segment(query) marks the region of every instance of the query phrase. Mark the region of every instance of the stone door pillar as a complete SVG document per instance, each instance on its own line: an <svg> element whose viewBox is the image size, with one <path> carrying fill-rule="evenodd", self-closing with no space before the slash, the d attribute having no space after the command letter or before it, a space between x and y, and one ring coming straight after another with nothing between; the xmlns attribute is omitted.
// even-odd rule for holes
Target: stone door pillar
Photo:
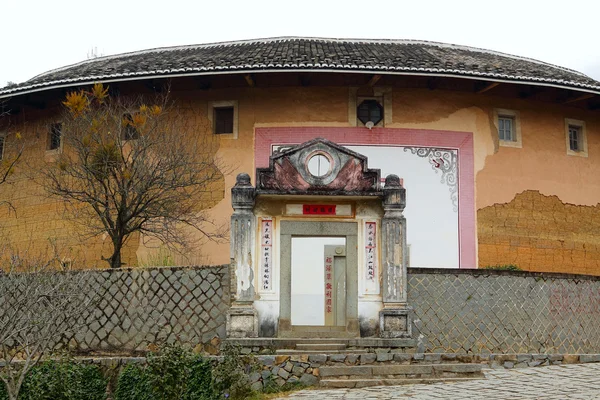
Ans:
<svg viewBox="0 0 600 400"><path fill-rule="evenodd" d="M402 187L399 177L395 175L387 175L383 192L383 204L384 214L381 225L382 244L381 255L383 274L382 290L384 307L380 313L380 335L384 338L396 338L411 337L411 309L407 303L407 253L406 230L406 220L403 213L406 203L406 190Z"/></svg>
<svg viewBox="0 0 600 400"><path fill-rule="evenodd" d="M231 191L233 212L231 219L230 242L230 255L231 261L230 274L232 305L227 315L226 329L228 338L258 337L258 323L257 314L253 304L255 295L254 280L254 273L252 264L255 232L255 218L253 210L255 202L255 191L248 174L242 173L237 176L236 183Z"/></svg>

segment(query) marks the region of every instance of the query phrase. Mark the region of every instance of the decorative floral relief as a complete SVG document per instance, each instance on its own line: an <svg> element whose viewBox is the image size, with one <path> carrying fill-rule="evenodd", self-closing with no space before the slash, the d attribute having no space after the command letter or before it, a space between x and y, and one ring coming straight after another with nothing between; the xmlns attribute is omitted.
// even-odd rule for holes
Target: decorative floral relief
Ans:
<svg viewBox="0 0 600 400"><path fill-rule="evenodd" d="M272 148L272 155L279 154L284 152L290 150L296 146L297 145L273 145Z"/></svg>
<svg viewBox="0 0 600 400"><path fill-rule="evenodd" d="M404 147L405 152L410 151L411 153L423 158L428 158L430 164L435 172L441 171L441 183L448 185L454 213L458 211L458 175L457 150L422 147Z"/></svg>

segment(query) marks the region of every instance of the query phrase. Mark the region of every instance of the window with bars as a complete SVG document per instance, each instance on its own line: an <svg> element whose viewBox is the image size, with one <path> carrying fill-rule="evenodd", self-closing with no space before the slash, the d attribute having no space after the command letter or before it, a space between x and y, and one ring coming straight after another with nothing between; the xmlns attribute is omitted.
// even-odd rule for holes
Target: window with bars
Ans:
<svg viewBox="0 0 600 400"><path fill-rule="evenodd" d="M62 123L53 123L50 127L47 150L55 150L60 149L62 137Z"/></svg>
<svg viewBox="0 0 600 400"><path fill-rule="evenodd" d="M569 149L575 152L579 152L583 150L582 130L581 126L569 125L568 129L569 135Z"/></svg>
<svg viewBox="0 0 600 400"><path fill-rule="evenodd" d="M515 118L511 116L506 116L498 115L498 130L499 140L505 141L509 141L516 142L515 122Z"/></svg>
<svg viewBox="0 0 600 400"><path fill-rule="evenodd" d="M574 156L587 157L588 155L588 148L586 135L586 126L585 121L568 118L565 118L565 130L566 150L568 155Z"/></svg>
<svg viewBox="0 0 600 400"><path fill-rule="evenodd" d="M384 116L384 110L382 105L376 100L372 99L362 101L357 108L357 118L364 124L370 121L375 125L382 121Z"/></svg>

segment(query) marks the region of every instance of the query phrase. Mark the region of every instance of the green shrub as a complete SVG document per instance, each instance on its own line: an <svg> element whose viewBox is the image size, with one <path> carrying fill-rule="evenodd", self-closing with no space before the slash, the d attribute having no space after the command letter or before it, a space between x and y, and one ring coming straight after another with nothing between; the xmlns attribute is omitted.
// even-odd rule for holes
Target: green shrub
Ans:
<svg viewBox="0 0 600 400"><path fill-rule="evenodd" d="M197 357L193 361L190 370L191 375L188 380L188 390L187 392L189 400L204 399L209 400L219 398L213 387L212 382L212 366L209 360Z"/></svg>
<svg viewBox="0 0 600 400"><path fill-rule="evenodd" d="M240 347L226 342L221 351L223 355L222 360L213 371L213 386L217 392L231 399L243 399L249 397L252 393L248 376L256 367L250 357L241 357Z"/></svg>
<svg viewBox="0 0 600 400"><path fill-rule="evenodd" d="M115 400L153 400L154 396L152 395L145 367L135 364L131 365L128 365L123 368L118 378L117 386L114 397Z"/></svg>
<svg viewBox="0 0 600 400"><path fill-rule="evenodd" d="M483 269L496 270L501 270L518 271L522 271L522 269L515 265L511 264L506 264L508 265L491 265L483 267Z"/></svg>
<svg viewBox="0 0 600 400"><path fill-rule="evenodd" d="M31 369L25 379L19 395L19 400L105 400L108 380L103 376L98 366L90 364L78 364L69 359L55 360L41 363ZM0 393L0 399L8 398L3 384Z"/></svg>
<svg viewBox="0 0 600 400"><path fill-rule="evenodd" d="M212 367L209 361L193 354L177 345L166 345L157 353L149 354L147 366L129 365L124 368L119 376L114 400L210 400L218 398L212 386Z"/></svg>

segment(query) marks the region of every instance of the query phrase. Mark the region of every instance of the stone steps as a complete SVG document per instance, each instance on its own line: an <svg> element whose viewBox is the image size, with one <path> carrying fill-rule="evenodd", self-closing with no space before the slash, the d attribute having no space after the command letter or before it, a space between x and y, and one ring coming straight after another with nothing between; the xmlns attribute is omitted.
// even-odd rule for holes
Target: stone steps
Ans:
<svg viewBox="0 0 600 400"><path fill-rule="evenodd" d="M344 350L348 347L345 343L333 342L327 343L300 343L296 344L296 350L303 351L301 350L310 351L319 351L322 353L328 352L333 350L335 351Z"/></svg>
<svg viewBox="0 0 600 400"><path fill-rule="evenodd" d="M344 355L353 354L366 354L368 350L362 349L357 349L353 350L349 349L337 350L325 350L327 351L319 350L305 350L283 349L277 349L274 354L281 355L300 355L304 354L309 355L322 354L326 355L331 354L346 354Z"/></svg>
<svg viewBox="0 0 600 400"><path fill-rule="evenodd" d="M372 365L334 366L323 366L318 370L321 378L321 386L346 388L351 387L360 387L384 385L393 385L469 379L483 379L482 364L434 364L380 365L374 364Z"/></svg>
<svg viewBox="0 0 600 400"><path fill-rule="evenodd" d="M470 380L476 379L478 378L452 378L448 377L446 378L418 378L396 379L353 379L335 380L324 379L320 381L320 386L327 388L359 388L377 386L390 386L399 385L420 384L424 384L442 382L450 382Z"/></svg>

